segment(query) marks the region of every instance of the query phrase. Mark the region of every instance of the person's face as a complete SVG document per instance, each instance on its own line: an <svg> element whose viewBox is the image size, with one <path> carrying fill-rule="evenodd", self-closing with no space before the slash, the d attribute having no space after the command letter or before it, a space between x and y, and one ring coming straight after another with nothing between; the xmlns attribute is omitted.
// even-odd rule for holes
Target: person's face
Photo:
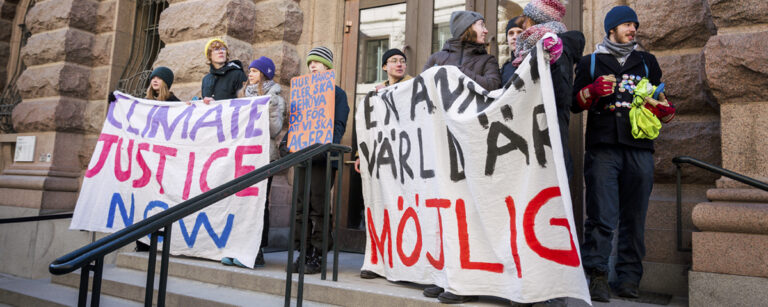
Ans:
<svg viewBox="0 0 768 307"><path fill-rule="evenodd" d="M258 69L254 68L249 68L249 70L248 79L250 84L255 84L261 80L262 79L262 75L261 73Z"/></svg>
<svg viewBox="0 0 768 307"><path fill-rule="evenodd" d="M211 54L211 62L214 63L218 64L222 64L226 63L228 49L221 44L213 44L211 47L210 56Z"/></svg>
<svg viewBox="0 0 768 307"><path fill-rule="evenodd" d="M328 68L323 63L316 61L311 61L308 66L309 68L310 73L315 73L324 72L328 70Z"/></svg>
<svg viewBox="0 0 768 307"><path fill-rule="evenodd" d="M159 91L161 87L164 82L162 79L157 76L154 76L151 80L150 85L153 90L158 91Z"/></svg>
<svg viewBox="0 0 768 307"><path fill-rule="evenodd" d="M609 38L613 41L617 43L624 44L631 42L635 40L636 32L636 24L633 22L625 22L610 31L611 34Z"/></svg>
<svg viewBox="0 0 768 307"><path fill-rule="evenodd" d="M482 20L478 20L471 26L473 30L477 33L477 38L476 43L483 44L485 43L486 36L488 32L484 20L480 19Z"/></svg>
<svg viewBox="0 0 768 307"><path fill-rule="evenodd" d="M403 56L399 55L395 55L390 57L385 64L385 70L389 76L398 79L403 77L405 73L406 67L407 67L406 60Z"/></svg>
<svg viewBox="0 0 768 307"><path fill-rule="evenodd" d="M517 37L523 32L523 29L519 27L513 27L508 30L507 35L508 45L511 50L515 50Z"/></svg>

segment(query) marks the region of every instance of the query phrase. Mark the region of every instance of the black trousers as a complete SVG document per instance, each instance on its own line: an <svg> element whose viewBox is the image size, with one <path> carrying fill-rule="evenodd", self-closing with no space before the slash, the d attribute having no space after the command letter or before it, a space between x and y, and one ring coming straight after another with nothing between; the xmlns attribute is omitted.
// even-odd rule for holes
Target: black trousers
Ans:
<svg viewBox="0 0 768 307"><path fill-rule="evenodd" d="M307 240L307 250L312 247L322 251L323 212L323 208L325 200L326 169L325 160L321 161L313 161L311 168L311 177L309 199L304 199L305 168L298 168L294 176L298 176L298 187L297 204L295 217L294 240L294 248L299 250L301 239L301 229L303 214L303 209L305 205L309 205L308 211ZM332 215L329 213L329 221L327 247L329 250L333 244L333 239L331 236L331 231L333 223ZM333 187L336 170L331 166L330 187ZM332 204L329 197L329 206Z"/></svg>

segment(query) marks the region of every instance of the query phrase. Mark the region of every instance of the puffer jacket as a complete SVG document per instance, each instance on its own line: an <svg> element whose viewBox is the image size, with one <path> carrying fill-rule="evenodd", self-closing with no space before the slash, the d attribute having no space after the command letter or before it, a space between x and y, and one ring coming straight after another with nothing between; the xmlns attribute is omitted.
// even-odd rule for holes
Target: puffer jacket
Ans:
<svg viewBox="0 0 768 307"><path fill-rule="evenodd" d="M281 95L281 86L273 81L263 83L263 87L265 91L265 96L270 96L269 105L269 123L270 145L270 162L280 158L278 147L280 140L278 137L282 129L285 118L285 102ZM258 96L257 84L248 85L245 90L245 96L249 97Z"/></svg>
<svg viewBox="0 0 768 307"><path fill-rule="evenodd" d="M238 60L232 60L216 70L211 63L209 73L202 79L202 97L211 97L216 100L223 100L237 98L238 91L242 88L243 82L247 81L247 77L243 69L242 63Z"/></svg>
<svg viewBox="0 0 768 307"><path fill-rule="evenodd" d="M431 55L429 58L422 71L426 70L434 66L453 65L457 66L462 72L488 91L492 91L501 87L501 80L497 60L494 56L487 53L484 45L475 43L463 43L458 39L451 39L446 41L442 50Z"/></svg>

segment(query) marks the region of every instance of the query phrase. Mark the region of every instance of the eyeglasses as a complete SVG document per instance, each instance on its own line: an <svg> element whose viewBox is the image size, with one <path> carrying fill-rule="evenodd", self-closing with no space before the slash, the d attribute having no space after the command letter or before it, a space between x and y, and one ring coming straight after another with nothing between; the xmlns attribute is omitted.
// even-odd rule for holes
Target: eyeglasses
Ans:
<svg viewBox="0 0 768 307"><path fill-rule="evenodd" d="M227 48L225 47L219 47L217 48L212 48L212 51L218 52L219 51L226 52L227 50Z"/></svg>
<svg viewBox="0 0 768 307"><path fill-rule="evenodd" d="M406 59L390 59L386 62L388 63L395 64L399 63L402 64L406 64Z"/></svg>

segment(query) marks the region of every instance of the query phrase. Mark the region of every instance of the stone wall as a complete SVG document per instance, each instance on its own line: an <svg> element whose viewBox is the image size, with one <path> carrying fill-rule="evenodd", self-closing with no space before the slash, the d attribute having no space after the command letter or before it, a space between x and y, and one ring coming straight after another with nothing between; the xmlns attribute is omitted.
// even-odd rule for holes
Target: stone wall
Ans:
<svg viewBox="0 0 768 307"><path fill-rule="evenodd" d="M8 77L8 70L7 72L8 61L10 57L10 46L11 36L14 29L13 20L15 16L18 0L12 0L10 1L4 0L0 2L0 93L4 90Z"/></svg>

